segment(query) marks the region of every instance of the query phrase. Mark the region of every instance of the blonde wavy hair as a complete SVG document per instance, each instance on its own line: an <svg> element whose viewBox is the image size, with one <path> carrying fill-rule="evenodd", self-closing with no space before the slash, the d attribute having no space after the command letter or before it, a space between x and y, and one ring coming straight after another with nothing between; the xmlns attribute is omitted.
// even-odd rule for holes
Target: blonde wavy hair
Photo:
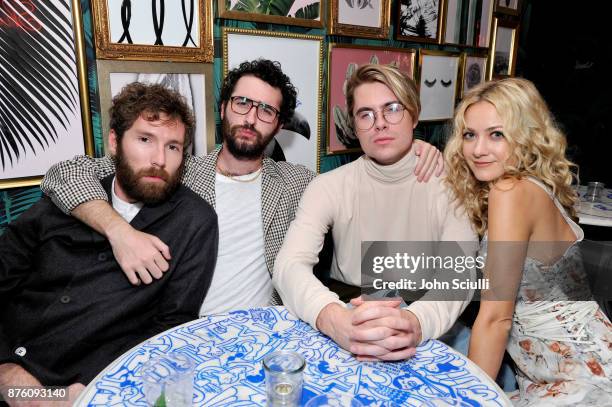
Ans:
<svg viewBox="0 0 612 407"><path fill-rule="evenodd" d="M577 216L574 207L578 197L571 185L576 177L574 171L578 167L565 157L567 143L564 135L558 128L546 103L531 81L519 78L509 78L483 83L467 93L456 109L453 124L453 130L444 152L447 169L446 182L452 190L459 204L464 206L475 229L482 236L487 228L488 198L490 183L477 180L470 170L462 151L465 126L465 114L468 108L477 102L486 101L494 106L503 124L503 133L510 146L512 152L509 161L515 165L506 164L506 172L500 179L511 178L519 179L528 176L538 179L550 188L557 199L572 217Z"/></svg>

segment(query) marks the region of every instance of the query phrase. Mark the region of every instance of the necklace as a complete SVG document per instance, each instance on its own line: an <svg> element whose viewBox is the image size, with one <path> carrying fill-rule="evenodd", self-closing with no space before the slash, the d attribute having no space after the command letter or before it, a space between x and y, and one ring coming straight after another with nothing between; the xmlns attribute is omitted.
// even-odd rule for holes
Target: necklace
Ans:
<svg viewBox="0 0 612 407"><path fill-rule="evenodd" d="M241 180L240 175L236 175L224 170L217 164L217 166L216 167L220 174L233 180L238 182L245 183L249 183L254 181L260 176L262 172L262 168L260 167L251 178L246 179L242 179Z"/></svg>

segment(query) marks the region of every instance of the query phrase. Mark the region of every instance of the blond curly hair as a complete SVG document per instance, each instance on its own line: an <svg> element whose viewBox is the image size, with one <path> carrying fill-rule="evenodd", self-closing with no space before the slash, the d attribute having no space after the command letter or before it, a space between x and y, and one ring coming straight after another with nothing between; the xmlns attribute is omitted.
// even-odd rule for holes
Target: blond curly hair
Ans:
<svg viewBox="0 0 612 407"><path fill-rule="evenodd" d="M554 195L572 217L577 216L574 207L578 196L571 185L576 177L574 171L578 167L565 157L567 143L564 135L557 126L546 103L531 81L520 78L508 78L500 80L483 83L467 93L456 109L453 122L453 130L444 152L447 169L446 181L459 204L464 206L475 229L482 236L487 228L488 198L490 183L477 180L470 170L462 151L466 110L475 103L486 101L494 106L503 124L503 132L512 152L508 161L515 165L506 164L505 173L501 178L513 178L520 179L527 176L535 177L549 187Z"/></svg>

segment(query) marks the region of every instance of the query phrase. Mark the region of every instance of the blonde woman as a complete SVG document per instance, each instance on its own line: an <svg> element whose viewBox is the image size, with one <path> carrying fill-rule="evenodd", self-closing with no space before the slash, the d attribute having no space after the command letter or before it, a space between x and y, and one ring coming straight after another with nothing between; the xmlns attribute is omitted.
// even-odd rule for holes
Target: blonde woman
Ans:
<svg viewBox="0 0 612 407"><path fill-rule="evenodd" d="M517 365L519 390L512 398L518 405L612 405L612 325L594 301L575 301L589 298L586 278L580 271L578 243L585 235L574 221L576 195L571 185L573 164L565 158L566 139L555 125L549 109L534 85L526 79L511 78L483 84L468 93L456 109L453 133L445 152L448 168L447 181L483 240L483 250L488 254L484 275L490 279L491 288L483 292L479 312L473 327L468 356L492 377L496 377L506 348Z"/></svg>

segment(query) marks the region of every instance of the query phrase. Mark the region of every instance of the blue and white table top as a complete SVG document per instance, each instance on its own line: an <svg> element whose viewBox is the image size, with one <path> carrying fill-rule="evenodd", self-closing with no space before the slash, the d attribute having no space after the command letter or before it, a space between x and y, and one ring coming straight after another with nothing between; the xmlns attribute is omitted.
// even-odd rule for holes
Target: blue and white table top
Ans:
<svg viewBox="0 0 612 407"><path fill-rule="evenodd" d="M612 189L606 188L603 192L601 202L593 203L582 200L581 201L577 209L580 224L612 227ZM583 199L586 193L587 187L582 185L578 187L578 192L581 199Z"/></svg>
<svg viewBox="0 0 612 407"><path fill-rule="evenodd" d="M284 307L268 307L215 315L196 320L165 332L137 346L112 363L85 389L76 405L83 406L146 406L140 374L141 366L152 356L178 350L197 362L194 395L194 406L265 406L265 388L262 358L269 352L284 349L297 351L303 355L307 363L304 375L303 403L316 395L332 391L354 395L367 406L415 406L430 398L448 396L459 398L474 406L503 406L511 404L502 390L468 359L439 341L428 341L419 347L416 356L407 361L369 363L359 362L347 352L339 348L335 343L292 315Z"/></svg>

